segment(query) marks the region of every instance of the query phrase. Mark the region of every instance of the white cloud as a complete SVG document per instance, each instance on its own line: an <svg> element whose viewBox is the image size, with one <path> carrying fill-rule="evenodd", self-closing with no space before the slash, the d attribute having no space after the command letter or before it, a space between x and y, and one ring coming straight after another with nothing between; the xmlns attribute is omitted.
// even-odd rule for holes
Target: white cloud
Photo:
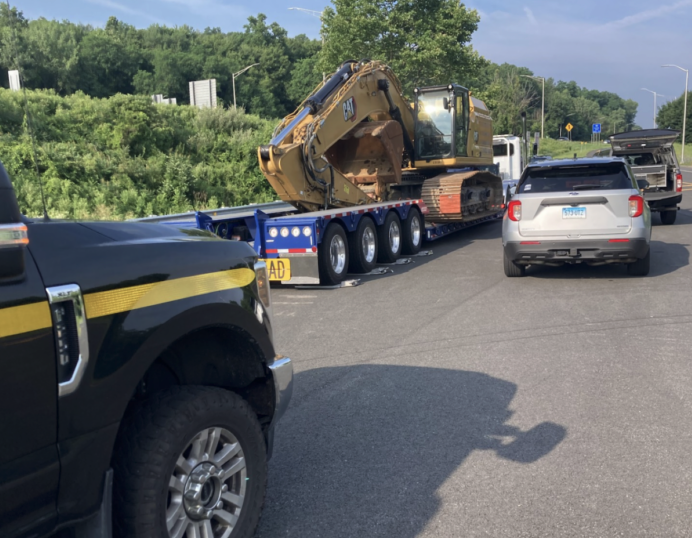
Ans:
<svg viewBox="0 0 692 538"><path fill-rule="evenodd" d="M103 6L109 8L120 11L127 14L144 18L158 23L165 24L160 18L138 10L131 8L128 6L112 0L86 0L90 3Z"/></svg>
<svg viewBox="0 0 692 538"><path fill-rule="evenodd" d="M692 0L681 0L673 4L661 6L655 9L647 10L627 16L621 19L610 22L600 26L600 29L619 29L638 24L660 17L669 13L674 12L686 7L692 6Z"/></svg>
<svg viewBox="0 0 692 538"><path fill-rule="evenodd" d="M526 5L523 9L529 21L532 25L536 26L539 24L538 23L531 9L527 6Z"/></svg>

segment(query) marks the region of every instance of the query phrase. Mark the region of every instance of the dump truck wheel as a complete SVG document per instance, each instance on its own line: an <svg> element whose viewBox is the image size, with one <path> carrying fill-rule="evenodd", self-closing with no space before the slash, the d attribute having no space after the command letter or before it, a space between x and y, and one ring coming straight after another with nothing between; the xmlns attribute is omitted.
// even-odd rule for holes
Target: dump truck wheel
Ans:
<svg viewBox="0 0 692 538"><path fill-rule="evenodd" d="M403 244L402 239L402 225L397 213L391 210L387 215L383 224L378 230L378 262L383 263L395 263L400 256Z"/></svg>
<svg viewBox="0 0 692 538"><path fill-rule="evenodd" d="M318 261L320 280L321 284L326 285L338 285L345 279L349 265L349 252L347 235L343 228L337 223L331 223L327 228L320 246L318 250Z"/></svg>
<svg viewBox="0 0 692 538"><path fill-rule="evenodd" d="M424 232L424 223L420 212L416 207L412 207L409 211L408 215L403 225L403 231L402 235L403 239L403 246L402 250L404 254L413 255L417 254L421 249Z"/></svg>
<svg viewBox="0 0 692 538"><path fill-rule="evenodd" d="M373 220L368 217L362 217L355 231L350 236L349 246L350 248L350 271L354 273L367 273L373 270L376 265L378 254L378 242L376 226Z"/></svg>

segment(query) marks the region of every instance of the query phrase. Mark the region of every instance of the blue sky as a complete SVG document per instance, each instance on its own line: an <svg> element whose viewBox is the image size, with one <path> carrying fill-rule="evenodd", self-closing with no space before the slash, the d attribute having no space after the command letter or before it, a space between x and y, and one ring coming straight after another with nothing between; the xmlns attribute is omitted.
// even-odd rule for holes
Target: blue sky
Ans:
<svg viewBox="0 0 692 538"><path fill-rule="evenodd" d="M658 99L659 104L682 94L684 90L684 73L676 69L662 69L660 64L673 63L692 70L692 0L569 0L468 0L466 6L479 10L481 21L478 32L474 34L473 45L486 58L499 63L506 62L529 67L536 75L576 81L581 86L614 92L640 102L637 121L644 127L652 127L653 95L639 89L644 87L664 95ZM225 31L241 30L248 16L261 12L287 29L290 35L304 33L315 38L319 37L319 19L287 8L295 5L319 11L328 3L322 0L137 0L11 0L28 18L47 17L102 26L110 14L140 28L155 23L173 25L187 24L197 28L218 27Z"/></svg>

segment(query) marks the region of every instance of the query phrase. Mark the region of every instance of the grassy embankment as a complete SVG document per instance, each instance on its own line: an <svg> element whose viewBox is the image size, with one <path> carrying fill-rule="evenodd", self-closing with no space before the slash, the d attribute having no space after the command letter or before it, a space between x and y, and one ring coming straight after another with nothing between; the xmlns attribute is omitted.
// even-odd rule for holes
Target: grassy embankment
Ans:
<svg viewBox="0 0 692 538"><path fill-rule="evenodd" d="M610 146L602 142L598 143L582 142L577 141L573 142L559 141L551 139L544 139L540 141L539 154L544 155L551 155L554 159L561 158L572 158L576 152L577 157L585 157L591 150L608 150ZM688 166L692 165L692 144L686 144L685 155L685 163L680 163ZM676 154L681 160L682 148L682 143L676 143L675 147Z"/></svg>

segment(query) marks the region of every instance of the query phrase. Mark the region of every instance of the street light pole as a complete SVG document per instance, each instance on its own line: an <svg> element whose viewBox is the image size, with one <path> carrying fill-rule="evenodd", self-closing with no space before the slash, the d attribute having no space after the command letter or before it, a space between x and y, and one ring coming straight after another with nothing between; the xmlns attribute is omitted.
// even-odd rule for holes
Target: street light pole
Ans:
<svg viewBox="0 0 692 538"><path fill-rule="evenodd" d="M529 78L542 81L542 109L541 132L541 138L544 138L544 124L545 112L544 108L545 100L545 79L544 77L524 75L519 75L522 77Z"/></svg>
<svg viewBox="0 0 692 538"><path fill-rule="evenodd" d="M311 15L319 18L322 25L323 22L322 18L325 11L319 11L313 10L297 7L290 7L287 9L301 11ZM322 40L322 46L324 49L325 42L325 38L321 28ZM326 73L323 72L323 85L326 81Z"/></svg>
<svg viewBox="0 0 692 538"><path fill-rule="evenodd" d="M659 95L663 97L666 97L662 94L658 94L657 92L644 88L641 88L641 90L649 92L653 94L654 96L654 105L653 124L653 128L656 129L657 127L656 121L657 105L657 96Z"/></svg>
<svg viewBox="0 0 692 538"><path fill-rule="evenodd" d="M236 109L236 96L235 81L236 77L240 76L241 75L251 68L255 66L259 65L259 63L256 63L246 67L240 71L233 74L232 77L233 91L234 109Z"/></svg>
<svg viewBox="0 0 692 538"><path fill-rule="evenodd" d="M685 149L685 139L686 129L687 107L688 88L689 76L689 70L673 64L666 64L661 67L674 67L680 69L686 73L685 93L684 100L683 125L682 140L682 148L681 163L685 161L684 157Z"/></svg>

